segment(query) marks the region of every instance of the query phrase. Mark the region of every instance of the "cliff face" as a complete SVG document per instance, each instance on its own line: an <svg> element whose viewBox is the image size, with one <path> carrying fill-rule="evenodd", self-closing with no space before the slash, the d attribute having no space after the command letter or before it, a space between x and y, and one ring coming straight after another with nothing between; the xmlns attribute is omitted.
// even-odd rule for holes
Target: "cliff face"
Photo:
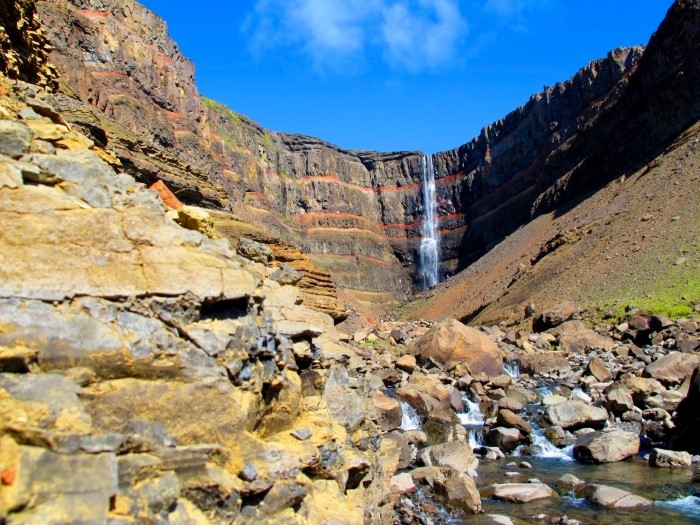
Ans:
<svg viewBox="0 0 700 525"><path fill-rule="evenodd" d="M136 2L101 0L63 0L37 3L56 51L52 54L67 88L97 110L88 118L82 114L74 117L77 124L107 116L117 123L102 127L124 164L147 183L161 177L186 202L224 208L303 248L313 259L331 269L337 283L345 288L408 295L412 290L423 214L419 152L380 153L347 151L314 138L268 131L216 102L200 98L193 81L193 67L167 35L165 23ZM558 205L617 175L698 119L695 111L683 112L683 104L693 107L697 99L691 74L671 82L667 77L695 51L690 12L697 13L698 1L677 1L642 61L643 48L619 49L585 67L569 80L544 90L505 118L485 128L478 137L458 148L434 155L440 224L442 269L444 274L456 273L538 212ZM629 116L650 128L658 121L663 130L650 130L641 149L633 145L640 138ZM656 101L640 113L634 109L648 99ZM578 159L592 157L571 175ZM667 109L668 96L678 103ZM625 146L607 147L609 140Z"/></svg>
<svg viewBox="0 0 700 525"><path fill-rule="evenodd" d="M41 26L33 0L7 0L0 5L0 73L12 79L31 82L54 90L57 85L56 69L48 62L48 57L51 47Z"/></svg>

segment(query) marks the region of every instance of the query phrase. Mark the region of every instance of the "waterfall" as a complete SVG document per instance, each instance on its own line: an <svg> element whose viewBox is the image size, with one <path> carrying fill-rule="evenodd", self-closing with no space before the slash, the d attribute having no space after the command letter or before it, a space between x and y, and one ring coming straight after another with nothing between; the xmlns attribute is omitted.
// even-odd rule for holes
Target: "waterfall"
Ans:
<svg viewBox="0 0 700 525"><path fill-rule="evenodd" d="M420 430L421 426L421 421L420 417L415 408L414 408L406 402L400 399L400 403L402 408L402 420L400 428L403 431Z"/></svg>
<svg viewBox="0 0 700 525"><path fill-rule="evenodd" d="M419 270L422 288L427 289L437 284L439 280L438 262L439 258L439 241L435 184L435 175L432 155L428 156L423 156L421 164L422 188L422 194L424 214L423 224L421 230L421 239L419 257Z"/></svg>

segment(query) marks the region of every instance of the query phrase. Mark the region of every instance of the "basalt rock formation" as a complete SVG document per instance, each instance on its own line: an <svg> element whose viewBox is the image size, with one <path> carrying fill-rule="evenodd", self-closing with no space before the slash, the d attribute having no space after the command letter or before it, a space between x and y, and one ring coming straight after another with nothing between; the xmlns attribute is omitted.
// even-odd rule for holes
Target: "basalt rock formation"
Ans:
<svg viewBox="0 0 700 525"><path fill-rule="evenodd" d="M135 1L61 0L57 2L38 1L39 9L46 22L65 89L98 110L89 114L75 110L72 122L97 130L103 141L110 141L122 162L148 184L160 175L184 202L228 209L304 250L316 261L332 269L335 281L344 288L369 292L390 292L396 297L407 296L413 288L423 211L419 152L380 153L348 151L310 137L273 132L211 100L200 98L194 83L194 68L167 35L165 23ZM619 49L583 68L569 80L550 87L501 120L483 129L478 137L458 148L434 155L441 240L442 274L455 274L536 214L560 205L625 171L657 151L697 119L696 73L697 39L697 2L677 1L649 47Z"/></svg>

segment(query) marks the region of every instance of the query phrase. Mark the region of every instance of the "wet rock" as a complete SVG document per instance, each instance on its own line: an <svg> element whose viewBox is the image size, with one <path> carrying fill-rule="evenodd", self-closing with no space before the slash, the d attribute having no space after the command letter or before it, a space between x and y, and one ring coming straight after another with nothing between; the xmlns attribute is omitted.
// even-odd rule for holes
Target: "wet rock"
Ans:
<svg viewBox="0 0 700 525"><path fill-rule="evenodd" d="M640 443L639 436L633 433L614 429L607 429L602 431L589 433L579 437L573 450L574 457L579 461L592 464L615 462L625 459L634 455L639 451Z"/></svg>
<svg viewBox="0 0 700 525"><path fill-rule="evenodd" d="M412 353L423 359L434 359L447 370L451 370L459 364L467 364L472 374L486 373L490 377L497 376L503 372L503 359L498 347L488 336L477 330L466 326L453 318L436 325L432 328L414 344Z"/></svg>
<svg viewBox="0 0 700 525"><path fill-rule="evenodd" d="M585 482L581 480L575 476L571 474L564 474L556 483L556 488L563 494L565 494L575 490L578 487L585 485Z"/></svg>
<svg viewBox="0 0 700 525"><path fill-rule="evenodd" d="M666 385L672 385L679 384L692 375L694 369L700 365L700 354L675 352L672 352L648 365L644 371L644 376L655 379Z"/></svg>
<svg viewBox="0 0 700 525"><path fill-rule="evenodd" d="M472 448L469 444L463 442L455 441L432 446L427 448L422 452L421 456L427 466L447 467L453 469L461 474L474 475L479 463L473 453Z"/></svg>
<svg viewBox="0 0 700 525"><path fill-rule="evenodd" d="M524 404L507 396L506 392L506 397L499 399L498 404L498 409L507 409L513 412L519 412L524 410Z"/></svg>
<svg viewBox="0 0 700 525"><path fill-rule="evenodd" d="M528 435L532 433L532 428L530 424L522 418L510 410L506 409L502 409L498 411L497 418L497 424L500 426L510 428L515 428Z"/></svg>
<svg viewBox="0 0 700 525"><path fill-rule="evenodd" d="M602 427L605 422L608 418L608 414L605 409L589 405L579 401L567 401L548 406L546 410L546 416L551 423L566 429L572 429L584 427Z"/></svg>
<svg viewBox="0 0 700 525"><path fill-rule="evenodd" d="M626 509L647 508L653 506L651 501L618 488L603 485L591 484L575 490L578 497L584 497L597 506L612 509Z"/></svg>
<svg viewBox="0 0 700 525"><path fill-rule="evenodd" d="M482 508L481 501L481 497L474 481L470 476L463 475L437 479L434 488L436 493L444 497L449 505L453 507L463 509L475 513L480 513Z"/></svg>
<svg viewBox="0 0 700 525"><path fill-rule="evenodd" d="M454 421L456 417L451 407L452 398L449 391L436 376L424 374L414 373L407 384L396 390L396 397L404 400L417 410L420 414L428 418L439 422L450 423Z"/></svg>
<svg viewBox="0 0 700 525"><path fill-rule="evenodd" d="M389 397L377 390L372 396L372 402L377 411L379 424L384 431L390 431L400 427L402 422L403 412L401 405L397 400Z"/></svg>
<svg viewBox="0 0 700 525"><path fill-rule="evenodd" d="M486 436L486 442L491 445L497 447L502 451L506 453L512 452L523 441L523 437L520 431L515 428L496 427L491 429Z"/></svg>
<svg viewBox="0 0 700 525"><path fill-rule="evenodd" d="M497 484L491 485L481 490L481 496L511 503L523 504L542 499L558 498L557 493L547 485L539 483L510 483L506 484Z"/></svg>
<svg viewBox="0 0 700 525"><path fill-rule="evenodd" d="M660 449L657 448L653 450L649 457L649 465L653 467L674 468L686 468L691 466L692 462L692 457L688 452L682 451L675 451Z"/></svg>

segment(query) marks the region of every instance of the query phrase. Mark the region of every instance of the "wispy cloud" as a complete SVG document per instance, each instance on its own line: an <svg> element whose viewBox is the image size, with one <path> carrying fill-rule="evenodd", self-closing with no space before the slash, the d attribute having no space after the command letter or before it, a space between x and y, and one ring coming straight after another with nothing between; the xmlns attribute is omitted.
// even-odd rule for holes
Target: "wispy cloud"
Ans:
<svg viewBox="0 0 700 525"><path fill-rule="evenodd" d="M458 4L450 0L422 0L416 4L412 5L406 2L395 3L383 9L382 32L386 58L394 68L406 68L412 71L435 68L449 61L455 55L458 45L466 35L467 24L460 12Z"/></svg>
<svg viewBox="0 0 700 525"><path fill-rule="evenodd" d="M497 22L501 24L520 31L527 30L527 17L540 8L547 7L555 1L553 0L487 0L483 8L484 12L497 16Z"/></svg>
<svg viewBox="0 0 700 525"><path fill-rule="evenodd" d="M245 29L251 33L253 48L258 51L279 48L301 52L319 69L335 69L360 64L371 54L379 54L392 69L415 71L437 68L452 58L466 33L467 25L457 0L257 0Z"/></svg>

